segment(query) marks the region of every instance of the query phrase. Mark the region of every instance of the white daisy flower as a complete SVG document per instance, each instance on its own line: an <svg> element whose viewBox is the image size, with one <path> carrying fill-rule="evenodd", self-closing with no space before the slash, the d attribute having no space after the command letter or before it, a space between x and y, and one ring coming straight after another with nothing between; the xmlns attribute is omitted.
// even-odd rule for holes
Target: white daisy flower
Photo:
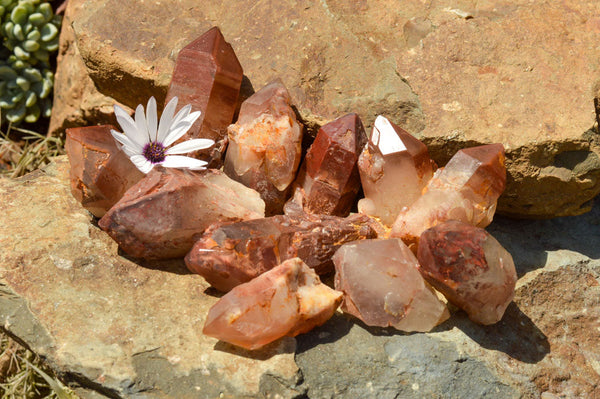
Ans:
<svg viewBox="0 0 600 399"><path fill-rule="evenodd" d="M207 148L213 145L215 141L208 139L192 139L169 147L185 134L201 114L200 111L190 113L191 105L186 105L174 116L178 99L174 96L166 106L157 127L157 109L155 97L151 97L148 102L145 115L141 104L136 108L135 120L130 117L126 111L117 105L114 106L115 114L124 134L111 129L111 134L120 145L122 149L130 158L133 164L141 171L146 174L156 165L160 165L164 167L185 168L196 170L205 169L207 162L187 156L178 155Z"/></svg>

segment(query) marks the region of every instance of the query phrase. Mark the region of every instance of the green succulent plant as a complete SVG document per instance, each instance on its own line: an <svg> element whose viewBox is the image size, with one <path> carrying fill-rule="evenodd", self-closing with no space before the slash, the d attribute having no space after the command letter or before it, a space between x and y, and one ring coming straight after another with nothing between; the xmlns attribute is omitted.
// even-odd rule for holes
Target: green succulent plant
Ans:
<svg viewBox="0 0 600 399"><path fill-rule="evenodd" d="M5 9L0 11L3 15L1 29L4 39L3 43L19 60L26 61L33 65L40 61L48 65L49 54L58 49L59 30L61 21L59 16L54 15L51 5L40 0L0 0L0 5Z"/></svg>
<svg viewBox="0 0 600 399"><path fill-rule="evenodd" d="M7 61L0 61L0 107L3 117L10 122L15 123L23 121L30 123L36 122L41 114L45 117L49 117L51 112L51 96L54 78L52 71L46 68L41 70L24 61L18 59L12 54Z"/></svg>
<svg viewBox="0 0 600 399"><path fill-rule="evenodd" d="M3 48L0 47L0 109L3 119L13 123L24 121L30 123L37 121L40 115L49 117L51 110L51 96L54 77L50 68L49 55L58 49L59 30L61 21L59 16L54 15L51 5L47 1L37 0L0 0L0 36L2 40Z"/></svg>

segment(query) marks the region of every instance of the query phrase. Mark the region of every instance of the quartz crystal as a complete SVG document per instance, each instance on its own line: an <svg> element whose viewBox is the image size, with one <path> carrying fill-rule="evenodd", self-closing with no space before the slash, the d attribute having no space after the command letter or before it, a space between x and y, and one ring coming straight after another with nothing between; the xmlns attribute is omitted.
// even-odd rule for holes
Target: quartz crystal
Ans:
<svg viewBox="0 0 600 399"><path fill-rule="evenodd" d="M400 212L392 228L391 236L402 238L406 243L417 244L422 232L429 228L447 220L459 220L480 227L485 227L491 223L496 207L498 198L505 188L506 178L504 147L500 144L491 144L464 149L457 152L443 169L438 170L427 186L424 194L407 209Z"/></svg>
<svg viewBox="0 0 600 399"><path fill-rule="evenodd" d="M342 299L342 294L322 284L313 270L297 258L292 258L249 282L238 286L225 295L209 310L203 331L204 334L247 349L257 349L284 336L296 336L324 323L332 316Z"/></svg>
<svg viewBox="0 0 600 399"><path fill-rule="evenodd" d="M174 97L178 97L178 110L188 104L192 104L192 111L201 111L201 115L195 123L179 141L195 138L208 138L218 141L225 136L228 125L232 123L243 76L243 71L231 45L226 42L219 28L214 27L183 48L178 54L166 99L166 103Z"/></svg>
<svg viewBox="0 0 600 399"><path fill-rule="evenodd" d="M449 314L446 306L437 296L435 292L424 280L419 272L417 259L408 247L399 239L388 239L384 240L365 240L344 244L333 256L336 271L335 280L335 289L344 292L342 310L357 317L370 326L391 327L404 331L428 331L448 318Z"/></svg>
<svg viewBox="0 0 600 399"><path fill-rule="evenodd" d="M242 103L237 124L229 126L229 145L226 155L224 170L230 177L258 191L266 204L266 212L268 216L281 212L290 190L289 189L299 166L301 154L302 126L297 122L295 114L290 105L290 97L288 91L280 80L276 80L254 94Z"/></svg>
<svg viewBox="0 0 600 399"><path fill-rule="evenodd" d="M131 162L128 156L118 148L110 132L115 127L108 125L67 129L65 146L71 166L70 173L71 193L89 211L96 217L102 217L124 194L128 189L144 177L143 173L138 170Z"/></svg>
<svg viewBox="0 0 600 399"><path fill-rule="evenodd" d="M358 157L367 140L362 123L357 114L351 113L335 120L325 125L320 128L314 141L306 155L294 184L294 194L290 201L294 201L309 213L344 216L348 215L360 188L360 179L357 166Z"/></svg>
<svg viewBox="0 0 600 399"><path fill-rule="evenodd" d="M221 291L228 291L238 285L248 281L273 268L283 261L295 257L299 257L319 274L326 274L333 271L331 256L344 243L356 240L376 237L376 232L371 226L371 219L365 215L354 215L347 218L321 215L296 214L298 215L278 215L266 218L213 226L202 235L185 258L186 264L191 271L201 275L214 287Z"/></svg>
<svg viewBox="0 0 600 399"><path fill-rule="evenodd" d="M401 210L410 205L422 194L422 190L431 178L436 167L435 163L430 159L426 146L420 141L382 116L378 116L375 121L371 137L361 154L358 161L361 182L365 197L359 201L358 207L360 212L379 217L386 225L391 226Z"/></svg>
<svg viewBox="0 0 600 399"><path fill-rule="evenodd" d="M447 221L423 232L418 249L418 256L421 274L451 302L467 312L471 320L486 325L498 322L502 317L508 305L512 301L517 277L514 264L511 255L500 245L498 241L483 229L458 221Z"/></svg>
<svg viewBox="0 0 600 399"><path fill-rule="evenodd" d="M182 257L192 248L195 234L201 234L210 224L220 221L233 221L260 218L264 217L264 203L256 192L229 178L222 172L217 170L208 170L196 172L171 168L155 167L146 177L127 191L123 197L99 222L99 226L109 234L127 254L136 258L153 259L162 259Z"/></svg>

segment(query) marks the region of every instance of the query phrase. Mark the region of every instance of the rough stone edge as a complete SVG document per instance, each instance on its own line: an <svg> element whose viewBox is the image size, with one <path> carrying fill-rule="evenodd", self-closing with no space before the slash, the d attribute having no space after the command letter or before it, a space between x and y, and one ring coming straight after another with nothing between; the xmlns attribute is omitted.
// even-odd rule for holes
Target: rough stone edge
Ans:
<svg viewBox="0 0 600 399"><path fill-rule="evenodd" d="M29 307L28 302L13 291L2 281L0 281L0 320L2 324L1 330L27 349L36 354L71 388L80 393L90 392L94 395L103 395L100 397L120 398L117 393L90 380L81 374L67 371L59 368L52 358L56 351L55 344L49 333L35 317ZM10 320L19 320L18 323Z"/></svg>
<svg viewBox="0 0 600 399"><path fill-rule="evenodd" d="M152 351L134 353L131 357L136 376L135 381L115 381L118 385L113 384L112 388L94 381L82 371L78 371L76 365L69 370L59 366L53 359L56 354L56 345L48 331L36 317L30 308L28 301L9 288L0 275L0 329L24 347L39 356L69 388L84 398L113 398L117 399L142 397L147 398L184 397L191 394L186 390L178 391L178 387L201 387L202 382L211 383L211 378L207 377L206 370L201 368L194 369L185 374L179 373L168 359ZM281 399L298 399L305 398L305 389L301 386L302 372L299 367L296 374L288 379L269 370L260 377L257 393L253 394L242 394L232 385L225 380L218 380L218 387L213 387L214 395L205 397L252 399L260 397L268 397L274 389ZM53 158L49 165L16 179L0 177L0 187L3 182L28 182L47 177L56 177L59 173L56 168L58 163L69 163L66 154ZM171 373L173 384L158 384L153 373ZM285 337L284 350L296 352L296 338ZM209 376L219 376L218 369L209 366ZM11 322L11 318L14 320L19 319L19 323ZM207 392L201 389L201 393Z"/></svg>
<svg viewBox="0 0 600 399"><path fill-rule="evenodd" d="M145 103L145 99L154 96L158 104L164 104L172 72L172 67L169 73L157 75L138 73L143 70L137 61L119 63L113 62L108 70L115 72L121 70L121 74L106 74L102 72L108 68L99 68L99 62L103 60L129 59L125 56L121 57L114 55L122 52L109 45L94 40L81 32L78 21L74 21L72 26L75 33L75 42L78 48L89 75L99 92L104 95L118 99L117 101L134 109L139 104ZM111 88L115 86L116 81L120 87L129 87L126 93L117 90L113 92Z"/></svg>

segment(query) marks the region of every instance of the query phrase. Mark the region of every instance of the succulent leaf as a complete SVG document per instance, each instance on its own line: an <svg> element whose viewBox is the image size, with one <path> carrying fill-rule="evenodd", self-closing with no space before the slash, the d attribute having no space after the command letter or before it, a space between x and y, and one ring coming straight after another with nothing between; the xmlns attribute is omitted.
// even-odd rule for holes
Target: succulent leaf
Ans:
<svg viewBox="0 0 600 399"><path fill-rule="evenodd" d="M54 76L50 68L49 56L59 48L59 30L61 23L61 17L53 14L53 9L47 0L0 0L0 41L3 45L0 49L0 107L2 111L0 117L15 123L23 121L30 123L35 121L42 115L46 117L50 116L51 108L51 95L53 87Z"/></svg>
<svg viewBox="0 0 600 399"><path fill-rule="evenodd" d="M37 121L39 117L41 112L39 107L35 104L34 104L30 106L27 106L27 113L25 117L24 118L25 122L30 123Z"/></svg>
<svg viewBox="0 0 600 399"><path fill-rule="evenodd" d="M18 24L16 24L13 29L13 37L21 41L25 39L25 36L22 25Z"/></svg>
<svg viewBox="0 0 600 399"><path fill-rule="evenodd" d="M28 19L30 23L36 26L40 26L44 24L47 20L45 16L41 13L38 12L31 14Z"/></svg>
<svg viewBox="0 0 600 399"><path fill-rule="evenodd" d="M50 23L43 25L40 31L41 33L41 40L45 42L48 42L55 38L58 34L58 30L56 26L51 23Z"/></svg>
<svg viewBox="0 0 600 399"><path fill-rule="evenodd" d="M30 91L26 97L25 102L26 107L32 107L37 101L37 97L35 93Z"/></svg>
<svg viewBox="0 0 600 399"><path fill-rule="evenodd" d="M24 91L28 91L31 85L29 81L26 78L19 76L16 80L17 85Z"/></svg>
<svg viewBox="0 0 600 399"><path fill-rule="evenodd" d="M25 23L27 19L28 13L27 9L24 4L28 4L27 3L24 3L17 5L12 11L10 16L11 20L14 24L21 24Z"/></svg>
<svg viewBox="0 0 600 399"><path fill-rule="evenodd" d="M21 47L17 46L13 50L16 57L21 60L28 60L30 57L30 53L22 49Z"/></svg>
<svg viewBox="0 0 600 399"><path fill-rule="evenodd" d="M12 80L16 79L17 75L17 74L14 70L14 69L9 66L3 65L4 66L0 66L0 78L5 81Z"/></svg>

